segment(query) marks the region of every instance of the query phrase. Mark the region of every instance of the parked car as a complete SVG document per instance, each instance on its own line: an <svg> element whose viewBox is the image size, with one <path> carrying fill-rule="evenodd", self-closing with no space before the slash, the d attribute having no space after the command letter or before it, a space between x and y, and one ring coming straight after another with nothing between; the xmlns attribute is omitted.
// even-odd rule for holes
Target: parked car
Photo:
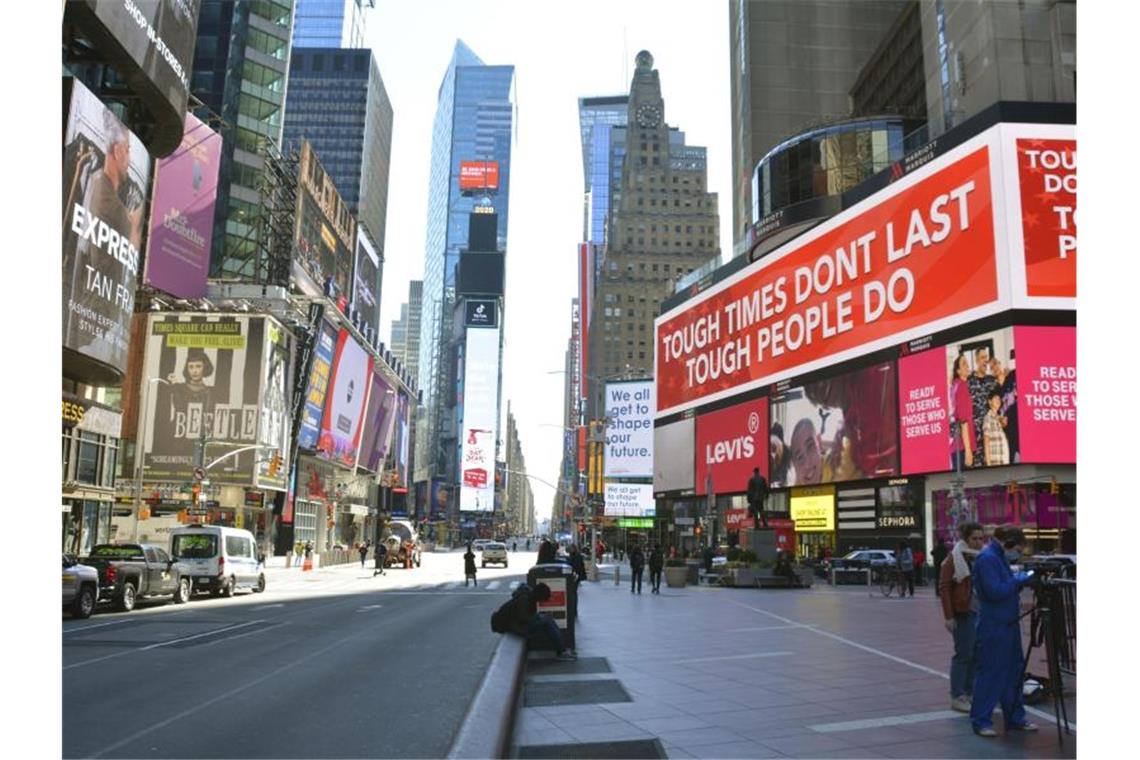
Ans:
<svg viewBox="0 0 1140 760"><path fill-rule="evenodd" d="M501 563L504 567L508 567L508 552L505 544L496 542L488 542L482 549L481 561L484 568L490 563Z"/></svg>
<svg viewBox="0 0 1140 760"><path fill-rule="evenodd" d="M485 546L490 543L494 543L492 539L474 539L471 544L473 551L482 551Z"/></svg>
<svg viewBox="0 0 1140 760"><path fill-rule="evenodd" d="M874 576L878 570L897 565L893 550L869 549L861 549L852 551L842 557L833 558L825 563L824 570L829 573L831 569L858 569L871 568Z"/></svg>
<svg viewBox="0 0 1140 760"><path fill-rule="evenodd" d="M71 555L62 554L62 606L76 618L85 619L91 616L96 606L99 594L98 589L99 578L98 571L93 567L79 563L77 558Z"/></svg>
<svg viewBox="0 0 1140 760"><path fill-rule="evenodd" d="M100 601L111 601L119 610L128 612L134 609L138 600L150 597L168 596L176 603L185 603L189 598L191 591L191 583L187 568L170 557L162 547L146 544L100 544L93 547L89 556L82 561L96 570L98 574L99 596Z"/></svg>
<svg viewBox="0 0 1140 760"><path fill-rule="evenodd" d="M187 567L187 572L193 579L193 590L198 591L209 591L212 595L230 597L239 589L243 588L259 593L265 590L264 557L258 553L253 534L243 529L209 525L192 525L171 530L171 554Z"/></svg>

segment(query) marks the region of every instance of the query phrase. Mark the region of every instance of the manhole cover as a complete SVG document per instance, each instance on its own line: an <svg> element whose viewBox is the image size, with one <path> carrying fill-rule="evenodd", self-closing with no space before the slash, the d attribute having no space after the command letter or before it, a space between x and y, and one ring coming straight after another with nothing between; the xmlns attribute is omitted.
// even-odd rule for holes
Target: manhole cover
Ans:
<svg viewBox="0 0 1140 760"><path fill-rule="evenodd" d="M628 702L633 701L617 679L597 680L540 682L527 682L525 687L524 706L529 707L582 704Z"/></svg>
<svg viewBox="0 0 1140 760"><path fill-rule="evenodd" d="M561 759L582 758L586 759L603 758L664 758L668 757L658 739L650 740L632 740L597 743L564 744L556 745L533 745L518 747L518 758L554 758Z"/></svg>

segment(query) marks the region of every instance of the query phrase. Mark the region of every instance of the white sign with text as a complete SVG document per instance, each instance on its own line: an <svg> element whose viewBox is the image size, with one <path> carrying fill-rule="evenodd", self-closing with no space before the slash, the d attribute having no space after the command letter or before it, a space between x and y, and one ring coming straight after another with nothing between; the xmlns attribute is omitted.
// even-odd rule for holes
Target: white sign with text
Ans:
<svg viewBox="0 0 1140 760"><path fill-rule="evenodd" d="M639 381L613 382L606 385L605 411L609 421L606 427L604 477L653 477L653 417L655 412L654 381Z"/></svg>

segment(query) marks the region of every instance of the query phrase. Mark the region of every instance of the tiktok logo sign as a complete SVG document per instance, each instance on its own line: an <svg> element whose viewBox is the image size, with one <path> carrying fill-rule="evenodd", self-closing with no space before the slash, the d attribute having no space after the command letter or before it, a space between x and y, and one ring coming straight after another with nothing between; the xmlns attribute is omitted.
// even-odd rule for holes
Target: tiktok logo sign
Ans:
<svg viewBox="0 0 1140 760"><path fill-rule="evenodd" d="M711 473L713 490L718 493L744 493L754 467L759 467L762 474L768 478L767 434L768 426L768 398L764 397L698 416L696 420L696 444L695 485L697 495L706 495L706 476Z"/></svg>

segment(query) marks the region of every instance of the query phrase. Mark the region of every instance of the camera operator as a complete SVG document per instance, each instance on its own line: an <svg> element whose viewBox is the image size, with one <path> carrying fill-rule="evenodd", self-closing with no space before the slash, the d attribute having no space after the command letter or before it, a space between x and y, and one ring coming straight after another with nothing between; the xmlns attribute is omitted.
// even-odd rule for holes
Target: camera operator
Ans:
<svg viewBox="0 0 1140 760"><path fill-rule="evenodd" d="M995 531L992 539L979 554L972 567L973 585L979 604L976 634L977 660L970 717L974 733L984 737L998 736L992 724L992 712L1000 702L1006 730L1036 731L1039 727L1027 721L1023 703L1021 678L1023 659L1019 614L1019 592L1031 576L1025 572L1012 573L1010 565L1019 561L1027 543L1023 531L1014 526L1002 526Z"/></svg>

